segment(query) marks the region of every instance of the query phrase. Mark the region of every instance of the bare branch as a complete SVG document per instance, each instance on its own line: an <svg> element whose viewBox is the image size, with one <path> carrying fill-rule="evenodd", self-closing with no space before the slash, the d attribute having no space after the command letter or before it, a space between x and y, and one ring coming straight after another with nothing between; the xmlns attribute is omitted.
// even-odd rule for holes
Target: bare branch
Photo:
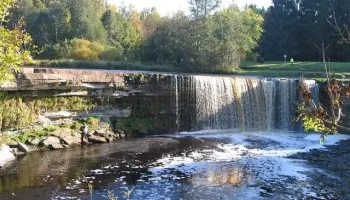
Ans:
<svg viewBox="0 0 350 200"><path fill-rule="evenodd" d="M350 29L348 25L343 25L343 27L340 27L337 20L335 11L333 11L332 20L333 18L332 23L327 17L326 19L329 24L338 32L333 35L341 36L341 41L342 41L346 43L350 43Z"/></svg>

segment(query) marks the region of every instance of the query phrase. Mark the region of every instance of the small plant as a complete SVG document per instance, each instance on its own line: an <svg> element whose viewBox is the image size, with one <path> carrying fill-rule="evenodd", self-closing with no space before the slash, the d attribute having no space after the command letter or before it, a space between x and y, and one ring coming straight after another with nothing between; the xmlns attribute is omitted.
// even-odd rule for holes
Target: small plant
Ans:
<svg viewBox="0 0 350 200"><path fill-rule="evenodd" d="M100 120L97 118L93 117L89 117L86 119L86 123L92 128L94 128L98 127Z"/></svg>
<svg viewBox="0 0 350 200"><path fill-rule="evenodd" d="M69 123L69 127L70 129L78 131L81 130L81 129L84 125L80 122L78 121L76 121L74 122L70 124Z"/></svg>

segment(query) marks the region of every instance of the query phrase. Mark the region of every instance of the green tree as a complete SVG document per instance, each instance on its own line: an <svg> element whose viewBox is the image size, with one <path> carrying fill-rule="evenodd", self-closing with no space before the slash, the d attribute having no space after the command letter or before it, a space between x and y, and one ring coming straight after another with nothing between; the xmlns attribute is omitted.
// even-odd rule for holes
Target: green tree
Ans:
<svg viewBox="0 0 350 200"><path fill-rule="evenodd" d="M73 27L72 32L73 36L78 38L82 38L93 41L98 41L102 43L106 43L107 34L101 22L99 12L96 12L96 0L76 0L74 1L68 1L69 8L71 16L71 27Z"/></svg>
<svg viewBox="0 0 350 200"><path fill-rule="evenodd" d="M198 18L202 17L206 17L209 15L218 8L220 7L221 1L222 0L189 0L190 7L190 11L191 11L193 17Z"/></svg>
<svg viewBox="0 0 350 200"><path fill-rule="evenodd" d="M141 13L142 28L143 28L142 32L145 39L149 38L154 33L161 21L161 17L156 8L151 8L153 9L144 9Z"/></svg>
<svg viewBox="0 0 350 200"><path fill-rule="evenodd" d="M29 61L31 58L29 52L24 49L31 41L30 37L18 28L13 30L9 30L5 27L6 23L6 17L9 13L9 8L12 6L13 2L12 0L4 0L0 5L0 82L12 79L13 77L13 70L18 71L25 61Z"/></svg>

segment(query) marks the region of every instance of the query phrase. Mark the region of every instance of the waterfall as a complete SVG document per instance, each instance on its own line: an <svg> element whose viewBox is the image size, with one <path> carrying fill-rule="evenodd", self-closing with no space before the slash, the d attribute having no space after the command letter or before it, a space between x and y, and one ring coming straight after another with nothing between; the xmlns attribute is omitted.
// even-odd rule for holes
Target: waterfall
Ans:
<svg viewBox="0 0 350 200"><path fill-rule="evenodd" d="M239 77L201 76L192 76L185 78L178 76L173 76L172 81L175 94L174 93L176 124L179 131L214 129L236 129L242 131L264 131L276 129L293 130L295 127L292 122L296 111L296 102L298 97L297 88L299 80L293 79L269 79L261 78ZM308 83L313 89L316 98L318 98L318 85L314 82Z"/></svg>
<svg viewBox="0 0 350 200"><path fill-rule="evenodd" d="M174 97L175 103L175 119L176 131L178 131L180 126L180 121L179 104L179 99L180 93L179 89L178 76L176 75L172 78L172 82L170 83L174 86L172 86L174 89L175 90L174 93L175 99Z"/></svg>

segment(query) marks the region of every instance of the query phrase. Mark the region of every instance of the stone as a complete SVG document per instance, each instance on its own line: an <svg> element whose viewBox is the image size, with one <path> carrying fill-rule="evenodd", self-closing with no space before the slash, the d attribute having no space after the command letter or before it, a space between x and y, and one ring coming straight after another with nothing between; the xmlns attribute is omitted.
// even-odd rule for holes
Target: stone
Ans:
<svg viewBox="0 0 350 200"><path fill-rule="evenodd" d="M86 137L89 136L93 136L95 133L95 131L91 131L87 133Z"/></svg>
<svg viewBox="0 0 350 200"><path fill-rule="evenodd" d="M18 142L13 141L8 144L7 145L11 148L19 148L19 146Z"/></svg>
<svg viewBox="0 0 350 200"><path fill-rule="evenodd" d="M27 145L24 144L20 142L18 142L18 149L25 153L29 153L30 151L30 150Z"/></svg>
<svg viewBox="0 0 350 200"><path fill-rule="evenodd" d="M54 150L64 149L65 147L61 144L50 144L48 147L49 149Z"/></svg>
<svg viewBox="0 0 350 200"><path fill-rule="evenodd" d="M60 139L56 137L50 136L48 138L42 141L43 145L47 147L53 144L61 144Z"/></svg>
<svg viewBox="0 0 350 200"><path fill-rule="evenodd" d="M37 121L40 125L44 126L48 126L52 124L51 120L50 119L43 116L39 116Z"/></svg>
<svg viewBox="0 0 350 200"><path fill-rule="evenodd" d="M31 138L29 139L28 139L27 143L30 145L34 146L38 146L40 143L40 139L38 138Z"/></svg>
<svg viewBox="0 0 350 200"><path fill-rule="evenodd" d="M113 132L111 131L107 131L106 135L109 137L118 138L119 136Z"/></svg>
<svg viewBox="0 0 350 200"><path fill-rule="evenodd" d="M66 137L72 136L72 130L67 128L62 128L64 129L60 129L56 130L49 135L51 135L62 139Z"/></svg>
<svg viewBox="0 0 350 200"><path fill-rule="evenodd" d="M101 137L99 136L94 135L89 137L89 141L93 143L105 143L108 141L103 137Z"/></svg>
<svg viewBox="0 0 350 200"><path fill-rule="evenodd" d="M95 135L102 136L100 137L105 137L107 132L106 130L102 129L98 130L96 130L95 133Z"/></svg>
<svg viewBox="0 0 350 200"><path fill-rule="evenodd" d="M71 145L80 144L81 142L81 138L79 137L74 136L70 135L71 136L67 136L63 138L62 137L62 142L63 140L64 144Z"/></svg>
<svg viewBox="0 0 350 200"><path fill-rule="evenodd" d="M12 161L15 160L15 156L14 155L11 151L11 148L8 146L3 144L3 145L0 146L0 168L3 168L7 163Z"/></svg>
<svg viewBox="0 0 350 200"><path fill-rule="evenodd" d="M113 137L106 137L106 141L110 143L111 142L115 141L115 138Z"/></svg>
<svg viewBox="0 0 350 200"><path fill-rule="evenodd" d="M22 154L24 153L22 152L17 148L11 148L11 152L16 156Z"/></svg>
<svg viewBox="0 0 350 200"><path fill-rule="evenodd" d="M43 114L44 117L50 119L54 119L69 118L76 115L76 114L71 112L65 111L60 111L58 112L48 112Z"/></svg>

